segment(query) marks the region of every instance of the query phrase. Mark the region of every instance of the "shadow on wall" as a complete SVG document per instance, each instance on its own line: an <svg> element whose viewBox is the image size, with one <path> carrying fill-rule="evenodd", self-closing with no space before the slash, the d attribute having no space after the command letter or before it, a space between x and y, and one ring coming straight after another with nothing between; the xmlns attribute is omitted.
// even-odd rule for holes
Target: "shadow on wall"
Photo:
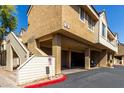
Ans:
<svg viewBox="0 0 124 93"><path fill-rule="evenodd" d="M91 66L93 66L92 64L92 60L94 64L94 67L97 66L99 67L101 63L102 65L102 63L99 62L104 62L103 64L105 64L105 62L103 59L105 57L106 53L104 52L91 51Z"/></svg>

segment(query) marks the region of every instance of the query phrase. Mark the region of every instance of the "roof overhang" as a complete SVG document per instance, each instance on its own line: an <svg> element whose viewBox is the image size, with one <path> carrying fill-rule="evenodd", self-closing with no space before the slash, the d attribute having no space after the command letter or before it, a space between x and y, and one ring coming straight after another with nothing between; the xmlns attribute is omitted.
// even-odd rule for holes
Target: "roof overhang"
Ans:
<svg viewBox="0 0 124 93"><path fill-rule="evenodd" d="M108 29L108 35L112 40L115 39L115 35Z"/></svg>

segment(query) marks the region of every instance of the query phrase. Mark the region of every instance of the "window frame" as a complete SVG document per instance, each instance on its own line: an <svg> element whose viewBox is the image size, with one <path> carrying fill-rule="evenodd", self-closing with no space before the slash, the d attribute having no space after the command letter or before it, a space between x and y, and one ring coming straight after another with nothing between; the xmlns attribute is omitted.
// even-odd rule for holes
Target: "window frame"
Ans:
<svg viewBox="0 0 124 93"><path fill-rule="evenodd" d="M105 37L105 34L106 34L106 27L104 23L102 23L102 36ZM103 29L105 29L103 30ZM103 27L104 27L104 28Z"/></svg>
<svg viewBox="0 0 124 93"><path fill-rule="evenodd" d="M80 6L79 8L79 18L81 22L85 23L85 11L83 11L83 10ZM81 17L82 12L81 14L82 11L83 13L83 17Z"/></svg>
<svg viewBox="0 0 124 93"><path fill-rule="evenodd" d="M88 15L87 14L88 25L88 29L93 32L94 32L94 25L95 23L93 19ZM91 27L90 28L90 26L91 26Z"/></svg>

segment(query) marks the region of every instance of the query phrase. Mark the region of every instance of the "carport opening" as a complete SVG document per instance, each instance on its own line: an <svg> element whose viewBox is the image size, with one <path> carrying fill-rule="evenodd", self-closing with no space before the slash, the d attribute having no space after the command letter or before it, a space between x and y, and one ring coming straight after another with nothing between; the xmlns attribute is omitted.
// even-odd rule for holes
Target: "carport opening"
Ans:
<svg viewBox="0 0 124 93"><path fill-rule="evenodd" d="M84 53L72 52L71 55L71 67L74 68L84 68L85 64L85 54Z"/></svg>
<svg viewBox="0 0 124 93"><path fill-rule="evenodd" d="M82 68L80 69L84 68L85 64L85 54L84 53L72 52L71 53L71 58L70 56L71 61L69 64L69 52L67 51L63 51L62 49L61 60L61 66L62 70L69 69ZM69 67L69 65L70 65L70 66Z"/></svg>
<svg viewBox="0 0 124 93"><path fill-rule="evenodd" d="M62 50L61 53L61 68L62 70L67 69L69 68L68 63L69 62L68 59L68 51L66 51Z"/></svg>

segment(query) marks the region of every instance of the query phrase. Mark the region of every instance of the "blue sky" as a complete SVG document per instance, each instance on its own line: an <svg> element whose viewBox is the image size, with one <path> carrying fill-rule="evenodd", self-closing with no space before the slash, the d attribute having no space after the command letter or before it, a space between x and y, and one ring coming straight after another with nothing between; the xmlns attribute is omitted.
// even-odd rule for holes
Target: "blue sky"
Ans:
<svg viewBox="0 0 124 93"><path fill-rule="evenodd" d="M104 5L96 5L98 6L94 6L97 11L99 12L103 10L105 10L107 15L108 23L108 24L110 28L113 32L117 32L118 33L120 42L124 43L124 6L114 6L108 5L110 6ZM27 15L26 15L28 7L27 5L23 5L19 6L16 6L17 14L18 21L18 25L16 31L17 32L19 32L23 26L24 29L25 27L26 29L28 24L27 19Z"/></svg>
<svg viewBox="0 0 124 93"><path fill-rule="evenodd" d="M107 15L108 24L110 28L113 32L117 32L119 37L120 42L124 43L124 6L120 6L119 4L119 6L115 5L116 6L112 5L108 5L110 6L104 5L100 5L98 6L94 6L97 11L100 11L105 10Z"/></svg>
<svg viewBox="0 0 124 93"><path fill-rule="evenodd" d="M29 6L27 5L20 5L16 6L17 15L16 13L18 22L17 28L15 32L17 33L21 31L21 28L27 28L28 25L27 12Z"/></svg>

